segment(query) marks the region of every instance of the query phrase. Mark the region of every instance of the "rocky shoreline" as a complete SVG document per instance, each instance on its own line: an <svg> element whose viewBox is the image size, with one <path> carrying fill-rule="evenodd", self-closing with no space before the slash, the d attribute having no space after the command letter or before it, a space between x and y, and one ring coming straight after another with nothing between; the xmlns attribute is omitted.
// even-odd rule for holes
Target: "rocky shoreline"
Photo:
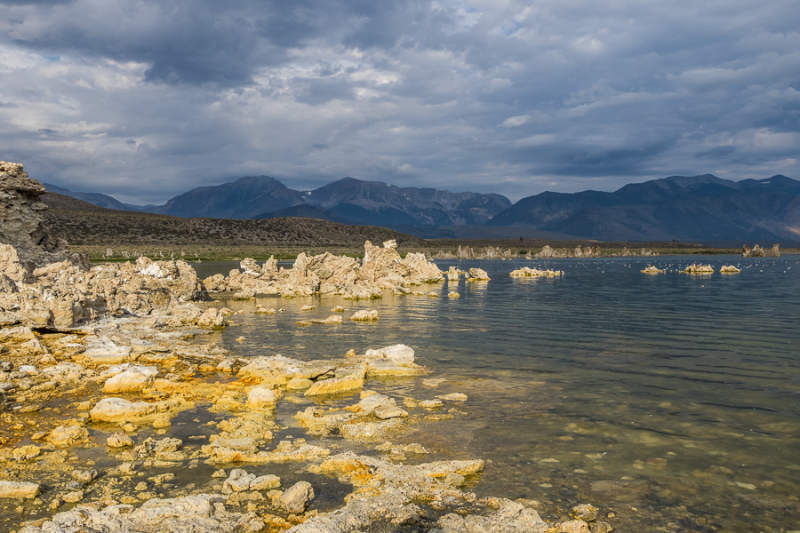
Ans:
<svg viewBox="0 0 800 533"><path fill-rule="evenodd" d="M386 531L604 532L613 530L591 505L579 505L555 523L544 523L531 502L477 497L469 491L483 469L483 459L423 462L428 452L422 445L396 443L405 432L418 423L447 424L468 397L457 390L425 398L393 397L369 389L371 380L421 378L433 371L418 364L412 347L394 345L328 358L303 360L276 355L245 358L215 343L197 342L209 333L235 325L236 313L217 304L211 296L217 290L243 298L337 294L354 300L378 298L386 291L395 294L423 294L421 284L443 282L446 275L419 253L400 258L392 241L379 248L366 242L363 262L330 254L298 258L291 269L279 269L273 259L262 266L245 259L240 270L200 281L191 266L181 261L152 261L143 257L130 263L89 267L84 257L66 254L64 244L51 241L42 225L39 186L18 165L0 162L0 190L5 203L0 266L0 527L20 533L134 532L354 532L376 528ZM275 410L309 401L314 403L293 416L306 435L275 441L282 430ZM346 497L317 507L313 482L328 478ZM469 269L468 280L488 281L482 269ZM457 280L461 272L451 268L446 277Z"/></svg>

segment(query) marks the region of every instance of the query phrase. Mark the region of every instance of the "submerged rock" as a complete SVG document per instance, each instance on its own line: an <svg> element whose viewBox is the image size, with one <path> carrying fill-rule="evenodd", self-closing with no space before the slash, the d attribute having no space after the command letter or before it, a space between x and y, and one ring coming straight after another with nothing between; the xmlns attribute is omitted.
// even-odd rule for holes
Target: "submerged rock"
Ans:
<svg viewBox="0 0 800 533"><path fill-rule="evenodd" d="M351 321L376 321L379 319L377 310L357 310L350 318Z"/></svg>
<svg viewBox="0 0 800 533"><path fill-rule="evenodd" d="M441 517L437 523L437 528L432 530L431 533L459 533L463 532L488 533L545 533L549 529L547 524L542 520L537 511L527 508L520 504L506 499L497 500L497 508L487 515L462 516L452 513Z"/></svg>

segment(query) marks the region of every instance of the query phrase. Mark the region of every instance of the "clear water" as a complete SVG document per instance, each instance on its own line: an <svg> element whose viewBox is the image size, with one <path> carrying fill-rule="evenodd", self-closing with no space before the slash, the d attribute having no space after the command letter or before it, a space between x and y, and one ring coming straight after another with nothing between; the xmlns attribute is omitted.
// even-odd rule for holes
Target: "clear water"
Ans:
<svg viewBox="0 0 800 533"><path fill-rule="evenodd" d="M353 302L330 296L292 299L260 298L259 304L287 309L277 316L236 315L239 325L213 338L243 355L281 355L312 359L398 343L410 344L433 377L449 380L432 389L421 378L371 382L369 386L396 396L424 399L448 392L467 392L469 399L450 420L416 426L398 441L419 442L435 451L434 458L480 457L490 461L474 490L477 494L539 500L543 516L554 516L576 503L590 502L616 517L611 521L619 531L790 531L800 527L800 257L761 259L713 256L527 261L438 261L439 268L480 266L491 275L490 283L428 284L421 289L439 293L441 298L385 296L372 302ZM346 307L345 318L358 308L378 309L379 323L296 328L295 320L327 317L335 304ZM739 265L741 274L700 276L677 273L691 262ZM563 278L511 279L508 272L524 265L564 270ZM230 264L203 264L201 275L231 270ZM228 300L224 304L234 309L254 310L256 302ZM666 274L646 275L639 272L649 263L669 270ZM282 422L297 434L288 411ZM301 305L317 304L315 311L300 312ZM446 297L451 289L460 292L459 300Z"/></svg>

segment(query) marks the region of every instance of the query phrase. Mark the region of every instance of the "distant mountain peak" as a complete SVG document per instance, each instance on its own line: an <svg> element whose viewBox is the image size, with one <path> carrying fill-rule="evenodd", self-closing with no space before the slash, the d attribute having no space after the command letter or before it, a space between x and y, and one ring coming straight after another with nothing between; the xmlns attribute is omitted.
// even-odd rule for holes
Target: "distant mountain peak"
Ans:
<svg viewBox="0 0 800 533"><path fill-rule="evenodd" d="M588 191L572 194L545 193L525 198L494 217L488 224L494 226L522 226L584 238L604 240L630 240L637 241L678 239L683 240L720 241L764 239L769 240L795 240L800 222L800 182L783 176L777 176L763 180L745 180L737 182L719 178L711 174L695 176L675 176L627 185L611 193Z"/></svg>

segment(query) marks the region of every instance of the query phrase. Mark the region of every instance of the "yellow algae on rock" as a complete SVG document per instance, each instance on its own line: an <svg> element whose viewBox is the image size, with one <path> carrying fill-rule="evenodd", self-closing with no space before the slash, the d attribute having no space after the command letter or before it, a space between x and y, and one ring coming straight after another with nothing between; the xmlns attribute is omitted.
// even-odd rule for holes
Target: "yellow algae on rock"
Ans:
<svg viewBox="0 0 800 533"><path fill-rule="evenodd" d="M332 378L314 383L304 394L306 396L314 396L335 394L357 390L362 388L364 384L364 376L367 369L363 368L361 372L338 378Z"/></svg>

